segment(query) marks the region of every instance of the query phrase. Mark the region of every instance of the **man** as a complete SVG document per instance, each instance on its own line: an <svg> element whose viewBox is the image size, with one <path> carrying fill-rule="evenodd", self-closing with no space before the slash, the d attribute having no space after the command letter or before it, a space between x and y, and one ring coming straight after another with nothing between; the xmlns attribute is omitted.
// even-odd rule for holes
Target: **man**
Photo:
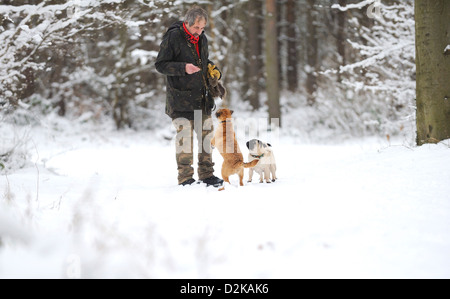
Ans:
<svg viewBox="0 0 450 299"><path fill-rule="evenodd" d="M179 21L170 26L163 38L155 65L158 72L166 76L167 95L166 100L166 113L172 120L177 131L176 142L176 158L178 169L178 184L183 186L190 185L196 182L193 178L194 171L193 166L193 131L196 132L198 143L198 179L207 185L217 187L223 184L223 180L214 176L214 164L212 160L212 152L210 143L213 133L213 128L211 114L215 106L214 100L208 89L208 65L214 69L217 81L221 76L220 72L208 58L208 42L204 32L208 17L206 11L195 5L186 13L184 22Z"/></svg>

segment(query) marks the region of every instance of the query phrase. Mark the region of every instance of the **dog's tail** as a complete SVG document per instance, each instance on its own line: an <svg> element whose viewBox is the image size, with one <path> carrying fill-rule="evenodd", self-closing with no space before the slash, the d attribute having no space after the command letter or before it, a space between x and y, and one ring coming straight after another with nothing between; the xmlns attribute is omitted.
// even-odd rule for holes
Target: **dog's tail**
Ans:
<svg viewBox="0 0 450 299"><path fill-rule="evenodd" d="M254 159L256 160L252 160L252 161L247 163L243 163L244 168L250 168L254 167L258 164L259 160L260 159Z"/></svg>

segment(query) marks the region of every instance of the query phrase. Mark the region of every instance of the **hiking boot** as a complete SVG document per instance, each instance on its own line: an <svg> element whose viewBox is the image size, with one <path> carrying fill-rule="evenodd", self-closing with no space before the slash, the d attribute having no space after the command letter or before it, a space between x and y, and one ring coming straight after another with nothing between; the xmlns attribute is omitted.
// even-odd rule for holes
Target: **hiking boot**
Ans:
<svg viewBox="0 0 450 299"><path fill-rule="evenodd" d="M223 180L217 177L213 176L210 177L203 180L201 181L204 183L206 183L207 187L210 186L218 187L223 185Z"/></svg>
<svg viewBox="0 0 450 299"><path fill-rule="evenodd" d="M189 179L179 184L179 185L183 186L192 185L194 182L195 184L195 179L191 178L192 179Z"/></svg>

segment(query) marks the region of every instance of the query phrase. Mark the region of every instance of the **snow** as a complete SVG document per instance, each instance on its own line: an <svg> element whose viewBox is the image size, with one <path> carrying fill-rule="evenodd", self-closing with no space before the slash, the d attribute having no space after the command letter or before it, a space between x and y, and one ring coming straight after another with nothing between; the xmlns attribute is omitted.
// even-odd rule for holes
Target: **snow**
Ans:
<svg viewBox="0 0 450 299"><path fill-rule="evenodd" d="M28 128L30 163L14 172L0 176L0 278L450 278L450 139L435 145L410 146L401 141L372 138L342 141L331 140L326 144L318 144L292 137L283 130L277 140L271 140L277 162L279 180L271 184L253 182L239 188L237 176L223 191L201 185L182 187L176 185L175 149L172 143L160 136L172 136L173 131L159 132L116 131L106 126L78 125L55 119L46 124ZM214 151L216 175L220 174L222 157ZM237 136L245 158L248 152L245 147L246 136Z"/></svg>
<svg viewBox="0 0 450 299"><path fill-rule="evenodd" d="M139 61L140 63L140 65L147 65L149 60L153 58L157 57L158 53L157 51L147 51L139 49L135 49L131 52L131 56L135 62Z"/></svg>
<svg viewBox="0 0 450 299"><path fill-rule="evenodd" d="M332 3L331 8L335 9L339 9L341 11L346 11L352 9L361 9L368 5L375 4L379 1L377 0L365 0L355 4L348 4L344 6L342 6L339 4L333 4Z"/></svg>

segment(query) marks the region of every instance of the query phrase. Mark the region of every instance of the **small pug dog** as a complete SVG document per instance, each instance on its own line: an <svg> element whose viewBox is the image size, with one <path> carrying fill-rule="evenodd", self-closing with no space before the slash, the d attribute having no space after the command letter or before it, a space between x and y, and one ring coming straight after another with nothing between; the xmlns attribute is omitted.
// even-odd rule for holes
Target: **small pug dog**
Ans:
<svg viewBox="0 0 450 299"><path fill-rule="evenodd" d="M255 167L249 169L249 177L248 182L252 182L253 171L257 172L260 176L259 182L263 184L263 175L266 182L267 183L275 182L276 178L276 166L275 157L272 148L272 146L268 143L263 142L257 139L252 139L246 143L247 147L249 150L249 161L253 161L257 159L260 161ZM269 178L271 174L272 178Z"/></svg>
<svg viewBox="0 0 450 299"><path fill-rule="evenodd" d="M230 183L229 177L234 174L238 174L240 186L243 186L244 168L254 167L258 163L259 159L252 159L253 161L248 163L244 163L242 154L236 139L231 115L233 114L233 110L225 109L221 109L216 112L216 116L219 121L219 125L215 132L214 136L211 141L212 148L217 148L224 160L221 171L222 177L224 181Z"/></svg>

